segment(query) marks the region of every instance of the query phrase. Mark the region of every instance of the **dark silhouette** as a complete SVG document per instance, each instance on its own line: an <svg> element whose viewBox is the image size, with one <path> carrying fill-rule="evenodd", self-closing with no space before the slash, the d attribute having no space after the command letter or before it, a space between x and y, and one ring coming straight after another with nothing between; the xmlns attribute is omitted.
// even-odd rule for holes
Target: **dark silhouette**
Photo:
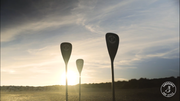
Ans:
<svg viewBox="0 0 180 101"><path fill-rule="evenodd" d="M63 42L65 43L61 43L60 47L63 58L65 62L66 68L65 66L66 70L66 101L68 101L68 86L67 73L67 65L71 54L72 48L72 44L67 42Z"/></svg>
<svg viewBox="0 0 180 101"><path fill-rule="evenodd" d="M179 87L179 85L180 77L174 78L176 77L167 77L165 78L159 78L149 79L145 78L135 79L131 79L128 81L116 81L115 84L116 89L137 89L154 88L160 88L160 87L164 82L169 81L173 82L176 86L178 91ZM12 86L1 86L1 91L5 91L9 92L14 91L57 91L65 89L65 86L61 85L44 86L40 86L36 87L32 86L16 86L10 85ZM104 83L96 83L82 84L80 85L84 88L96 88L107 89L111 89L111 82L106 82ZM77 89L79 85L73 85L75 86L71 86L71 87L75 87L77 86Z"/></svg>
<svg viewBox="0 0 180 101"><path fill-rule="evenodd" d="M71 54L72 48L72 44L67 42L63 42L65 43L61 43L60 47L62 55L66 65L67 65L68 62Z"/></svg>
<svg viewBox="0 0 180 101"><path fill-rule="evenodd" d="M76 63L79 73L79 101L81 101L81 73L83 68L84 60L82 59L78 59L77 61L76 59Z"/></svg>
<svg viewBox="0 0 180 101"><path fill-rule="evenodd" d="M128 81L117 81L115 82L116 94L116 100L119 101L179 101L179 83L180 77L174 78L176 77L167 77L165 78L158 78L150 79L144 78L136 79L132 79ZM53 96L53 99L59 98L60 97L58 92L64 92L67 86L53 85L51 86L41 86L37 87L29 86L2 86L0 87L1 91L1 94L9 95L10 94L17 94L17 96L27 96L23 93L30 94L41 94L43 97L43 94L50 94L46 96L48 100L51 96L52 97L51 95L57 95L57 97L55 96ZM93 101L112 101L111 98L111 82L105 82L103 83L98 83L82 84L81 87L83 88L82 91L83 97L82 95L82 100ZM170 98L164 97L161 93L160 88L163 83L165 82L168 81L172 82L176 85L177 89L177 90L174 96ZM75 85L73 86L69 86L69 90L73 92L74 93L70 93L71 99L75 97L78 101L78 89L79 85ZM54 101L56 100L51 100Z"/></svg>
<svg viewBox="0 0 180 101"><path fill-rule="evenodd" d="M115 101L115 94L114 79L114 65L113 64L115 56L116 55L119 44L119 38L117 34L111 33L107 33L106 36L106 42L107 46L111 61L112 76L112 95L113 101Z"/></svg>

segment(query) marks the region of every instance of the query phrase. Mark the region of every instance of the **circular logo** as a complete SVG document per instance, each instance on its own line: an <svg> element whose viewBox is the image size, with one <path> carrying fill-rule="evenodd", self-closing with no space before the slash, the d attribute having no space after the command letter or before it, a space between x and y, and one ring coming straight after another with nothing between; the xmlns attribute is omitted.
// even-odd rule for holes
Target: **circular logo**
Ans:
<svg viewBox="0 0 180 101"><path fill-rule="evenodd" d="M108 41L113 44L116 42L116 37L112 35L111 34L108 38Z"/></svg>
<svg viewBox="0 0 180 101"><path fill-rule="evenodd" d="M66 44L62 46L63 50L65 51L69 51L70 49L70 45Z"/></svg>
<svg viewBox="0 0 180 101"><path fill-rule="evenodd" d="M174 83L169 81L165 81L167 82L164 82L161 86L160 90L163 96L168 97L173 97L171 96L175 95L176 91L176 87Z"/></svg>

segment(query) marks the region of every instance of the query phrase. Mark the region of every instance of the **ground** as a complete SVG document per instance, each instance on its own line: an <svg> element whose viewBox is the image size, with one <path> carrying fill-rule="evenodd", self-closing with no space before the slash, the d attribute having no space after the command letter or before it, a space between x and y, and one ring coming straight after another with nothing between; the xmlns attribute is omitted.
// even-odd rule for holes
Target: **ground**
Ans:
<svg viewBox="0 0 180 101"><path fill-rule="evenodd" d="M65 101L65 91L64 89L60 91L19 91L11 92L1 91L1 101ZM171 98L167 98L162 95L159 89L160 88L146 88L144 89L116 89L116 101L179 101L179 97L177 93L176 94L176 95ZM111 89L89 88L82 88L82 94L81 101L112 101L111 94ZM77 88L70 88L69 91L68 101L79 101L79 93Z"/></svg>

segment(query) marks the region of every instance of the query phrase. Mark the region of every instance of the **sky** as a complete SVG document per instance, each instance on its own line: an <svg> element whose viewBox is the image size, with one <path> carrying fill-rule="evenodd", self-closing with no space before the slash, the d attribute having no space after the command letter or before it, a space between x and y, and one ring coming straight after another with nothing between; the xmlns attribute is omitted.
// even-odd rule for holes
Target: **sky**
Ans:
<svg viewBox="0 0 180 101"><path fill-rule="evenodd" d="M65 64L60 49L60 44L63 42L70 42L72 45L72 51L70 59L68 63L68 76L70 85L78 84L78 78L79 74L76 65L76 59L84 59L84 64L81 76L81 83L92 83L111 82L111 68L110 59L107 48L105 38L106 33L110 32L115 33L119 36L120 40L119 47L114 62L114 71L115 81L122 80L126 80L144 78L161 78L173 76L175 77L179 76L179 0L34 0L1 0L1 85L37 86L56 85L65 85Z"/></svg>

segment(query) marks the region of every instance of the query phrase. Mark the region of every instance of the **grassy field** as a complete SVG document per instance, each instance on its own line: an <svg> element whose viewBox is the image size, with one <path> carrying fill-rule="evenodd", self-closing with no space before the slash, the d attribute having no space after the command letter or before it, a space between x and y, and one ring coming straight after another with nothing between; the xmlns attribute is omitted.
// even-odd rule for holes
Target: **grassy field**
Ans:
<svg viewBox="0 0 180 101"><path fill-rule="evenodd" d="M177 94L171 98L165 98L160 92L159 88L148 88L146 89L116 89L116 101L179 101L179 94L175 93ZM62 91L25 91L13 92L9 92L1 91L1 101L65 101L65 90L60 90ZM111 89L107 89L89 88L82 88L82 101L112 101L111 94ZM68 97L69 101L79 101L78 97L78 89L73 87L69 89L69 95Z"/></svg>

